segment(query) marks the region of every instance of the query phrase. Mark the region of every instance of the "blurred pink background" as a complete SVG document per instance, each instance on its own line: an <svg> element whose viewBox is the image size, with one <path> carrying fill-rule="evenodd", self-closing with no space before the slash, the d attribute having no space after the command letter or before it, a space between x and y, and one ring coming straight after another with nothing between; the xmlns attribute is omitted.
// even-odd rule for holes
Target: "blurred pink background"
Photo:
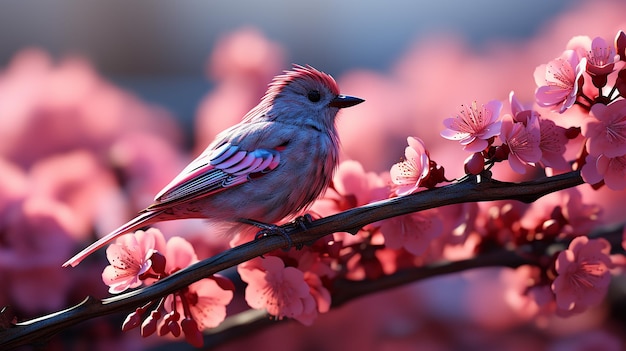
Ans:
<svg viewBox="0 0 626 351"><path fill-rule="evenodd" d="M60 269L60 264L82 246L120 224L151 202L152 196L221 130L234 123L258 101L271 77L295 63L310 64L335 76L343 92L367 99L365 103L341 113L339 122L344 158L359 161L367 171L385 172L402 157L407 135L422 137L433 159L445 167L448 178L462 176L465 156L457 144L439 137L443 119L454 115L461 104L507 98L512 89L525 104L533 102L535 67L557 57L574 35L602 36L611 41L619 29L626 29L626 4L621 1L530 1L510 3L492 0L435 2L413 1L367 4L355 1L302 3L273 0L263 2L139 1L82 2L59 0L44 2L26 1L0 3L0 291L0 306L11 304L21 319L49 313L81 301L85 295L108 296L99 275L106 262L102 252L75 269ZM270 349L277 350L623 350L626 306L619 298L568 320L552 316L528 316L518 291L516 271L505 269L484 269L436 279L366 297L320 317L312 328L289 322L224 346L222 350ZM136 329L120 336L121 315L87 322L52 340L46 349L149 349L182 349L154 337L141 340ZM200 258L208 257L227 247L226 243L207 234L200 221L184 221L160 225L164 233L183 236L193 243ZM622 193L580 187L587 203L603 203L606 224L623 223ZM624 298L624 280L615 279L614 293ZM495 172L503 179L514 176L496 167Z"/></svg>

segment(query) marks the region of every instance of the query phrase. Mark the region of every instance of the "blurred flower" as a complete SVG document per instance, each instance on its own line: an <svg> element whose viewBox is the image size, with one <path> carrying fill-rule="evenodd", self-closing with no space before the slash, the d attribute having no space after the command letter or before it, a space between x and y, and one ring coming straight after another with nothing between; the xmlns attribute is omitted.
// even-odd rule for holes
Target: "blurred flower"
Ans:
<svg viewBox="0 0 626 351"><path fill-rule="evenodd" d="M556 106L560 105L559 112L562 113L573 105L576 100L579 87L579 83L586 64L586 59L580 60L575 50L566 50L557 58L551 61L547 64L540 65L535 71L534 76L537 87L535 94L538 105L544 107Z"/></svg>
<svg viewBox="0 0 626 351"><path fill-rule="evenodd" d="M505 119L502 123L502 130L500 137L503 143L507 145L508 149L508 160L511 167L515 172L522 174L526 173L525 165L533 165L541 159L540 141L541 141L539 121L537 115L531 115L526 123L517 122L513 122L511 118Z"/></svg>
<svg viewBox="0 0 626 351"><path fill-rule="evenodd" d="M341 162L333 178L333 182L327 191L311 205L310 211L320 216L327 216L372 202L384 199L388 196L389 190L382 177L372 172L366 172L358 161L348 160ZM359 235L354 235L343 233L333 233L334 241L341 241L344 246L348 246L352 243L360 242L362 238L360 234L366 235L361 231ZM362 229L366 230L370 229L375 224L371 224Z"/></svg>
<svg viewBox="0 0 626 351"><path fill-rule="evenodd" d="M599 304L606 295L611 278L609 270L611 263L609 256L611 246L609 242L604 239L590 239L584 235L573 239L567 250L560 252L556 259L555 265L557 276L552 285L552 289L555 293L557 306L560 311L565 313L584 310L592 306Z"/></svg>
<svg viewBox="0 0 626 351"><path fill-rule="evenodd" d="M429 175L430 160L424 144L420 138L408 137L407 140L409 146L405 150L405 160L399 163L394 164L390 171L390 176L392 181L396 186L396 194L401 196L412 193L418 189L421 181Z"/></svg>
<svg viewBox="0 0 626 351"><path fill-rule="evenodd" d="M457 117L445 119L443 122L446 129L441 132L441 136L450 140L458 140L464 146L464 150L471 152L481 152L489 146L488 138L489 139L500 134L501 122L498 121L502 105L501 101L493 100L484 105L478 106L475 101L470 107L464 105Z"/></svg>
<svg viewBox="0 0 626 351"><path fill-rule="evenodd" d="M542 233L543 237L537 239L545 239L546 236L575 236L588 234L594 228L601 224L602 207L598 204L591 203L587 200L583 202L584 198L578 188L570 188L544 196L531 204L525 212L520 220L522 227L528 230Z"/></svg>
<svg viewBox="0 0 626 351"><path fill-rule="evenodd" d="M77 229L73 221L72 211L64 204L46 197L32 196L12 203L5 207L0 215L0 274L3 288L0 294L0 305L12 305L30 314L62 308L71 289L71 279L61 267L64 257L69 256L73 247L72 239Z"/></svg>
<svg viewBox="0 0 626 351"><path fill-rule="evenodd" d="M123 134L139 130L159 135L171 141L180 138L180 132L171 115L160 108L143 103L134 96L105 81L86 60L75 57L66 58L57 63L46 53L39 50L32 49L23 51L16 55L0 75L0 121L4 127L0 130L0 153L17 164L28 167L41 158L78 149L89 150L100 156L105 156L107 149L113 141Z"/></svg>
<svg viewBox="0 0 626 351"><path fill-rule="evenodd" d="M268 82L285 67L285 55L283 47L278 43L270 40L257 29L246 27L219 38L209 58L206 69L208 76L216 80L217 84L203 99L200 103L195 123L196 153L200 153L213 139L219 132L239 122L246 113L257 104L267 87Z"/></svg>
<svg viewBox="0 0 626 351"><path fill-rule="evenodd" d="M104 199L112 193L118 192L119 188L112 170L104 166L97 154L88 150L78 148L72 151L57 154L37 160L30 169L30 190L34 193L52 198L62 202L70 207L74 214L74 219L81 235L77 239L81 239L93 229L94 222L103 216L104 208L100 199Z"/></svg>
<svg viewBox="0 0 626 351"><path fill-rule="evenodd" d="M398 249L403 248L414 255L420 255L424 253L432 240L438 237L442 234L443 226L443 221L439 218L437 210L428 210L391 218L382 221L380 230L385 238L385 247L392 249Z"/></svg>
<svg viewBox="0 0 626 351"><path fill-rule="evenodd" d="M589 117L584 120L581 129L582 134L587 138L587 149L590 155L598 157L601 154L610 158L626 155L626 100L620 100L607 105L599 103L593 105L590 110Z"/></svg>

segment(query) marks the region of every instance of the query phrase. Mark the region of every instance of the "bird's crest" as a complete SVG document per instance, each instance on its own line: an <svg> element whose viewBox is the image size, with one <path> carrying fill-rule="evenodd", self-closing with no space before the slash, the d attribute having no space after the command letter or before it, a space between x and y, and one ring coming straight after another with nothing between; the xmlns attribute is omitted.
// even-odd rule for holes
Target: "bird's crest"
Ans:
<svg viewBox="0 0 626 351"><path fill-rule="evenodd" d="M291 82L298 79L308 79L315 80L329 88L331 92L338 95L339 93L339 89L338 85L332 76L316 69L308 65L304 66L294 64L292 70L284 71L284 73L275 77L269 85L266 96L273 96L281 92L283 88Z"/></svg>

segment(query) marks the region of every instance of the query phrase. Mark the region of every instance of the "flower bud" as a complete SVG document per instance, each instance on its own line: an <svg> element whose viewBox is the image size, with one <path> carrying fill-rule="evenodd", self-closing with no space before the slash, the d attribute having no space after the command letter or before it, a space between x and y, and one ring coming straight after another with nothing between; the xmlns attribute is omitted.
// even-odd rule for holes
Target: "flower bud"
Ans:
<svg viewBox="0 0 626 351"><path fill-rule="evenodd" d="M139 307L133 312L128 315L122 325L122 331L127 331L132 329L140 325L145 309L141 307Z"/></svg>
<svg viewBox="0 0 626 351"><path fill-rule="evenodd" d="M157 274L161 275L165 273L166 259L162 254L156 251L154 251L151 256L150 259L152 263L151 269Z"/></svg>
<svg viewBox="0 0 626 351"><path fill-rule="evenodd" d="M484 170L485 162L482 153L478 152L471 155L466 159L464 163L464 167L466 174L478 175Z"/></svg>
<svg viewBox="0 0 626 351"><path fill-rule="evenodd" d="M185 337L186 341L190 344L195 347L203 347L203 337L202 333L198 329L196 321L190 318L186 318L181 321L180 325Z"/></svg>
<svg viewBox="0 0 626 351"><path fill-rule="evenodd" d="M510 152L509 146L507 144L503 144L497 147L496 146L496 150L494 154L494 160L498 162L501 161L508 159L508 156Z"/></svg>
<svg viewBox="0 0 626 351"><path fill-rule="evenodd" d="M150 315L143 322L141 326L141 333L142 337L146 337L153 334L156 331L157 327L158 320L161 318L161 314L159 310L153 310Z"/></svg>

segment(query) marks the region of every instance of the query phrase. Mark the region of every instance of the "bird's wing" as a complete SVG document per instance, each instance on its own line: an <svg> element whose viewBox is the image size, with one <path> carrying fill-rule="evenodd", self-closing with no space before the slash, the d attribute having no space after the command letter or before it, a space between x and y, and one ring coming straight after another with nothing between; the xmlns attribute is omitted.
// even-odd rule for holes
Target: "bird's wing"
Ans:
<svg viewBox="0 0 626 351"><path fill-rule="evenodd" d="M192 162L162 190L158 193L153 204L146 210L156 210L201 198L243 183L255 176L260 176L269 172L276 168L280 161L280 152L276 149L265 149L261 148L250 151L242 150L241 147L227 142L215 149L202 154Z"/></svg>

